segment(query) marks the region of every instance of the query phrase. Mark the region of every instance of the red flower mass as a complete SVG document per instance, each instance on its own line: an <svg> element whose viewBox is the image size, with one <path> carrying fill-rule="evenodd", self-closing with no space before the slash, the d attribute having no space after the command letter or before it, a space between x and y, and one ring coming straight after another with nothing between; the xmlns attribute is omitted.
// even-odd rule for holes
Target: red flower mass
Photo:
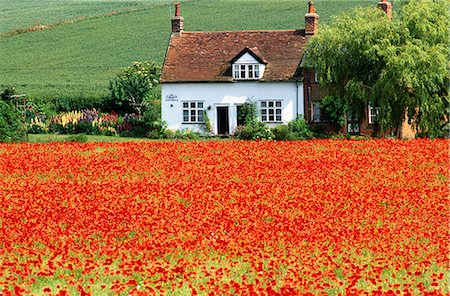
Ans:
<svg viewBox="0 0 450 296"><path fill-rule="evenodd" d="M114 143L0 144L0 294L103 295L107 293L125 293L133 295L164 294L172 291L195 294L295 295L300 294L417 294L444 295L449 293L449 151L448 140L423 140L401 141L384 139L363 141L318 140L294 142L254 142L232 141Z"/></svg>

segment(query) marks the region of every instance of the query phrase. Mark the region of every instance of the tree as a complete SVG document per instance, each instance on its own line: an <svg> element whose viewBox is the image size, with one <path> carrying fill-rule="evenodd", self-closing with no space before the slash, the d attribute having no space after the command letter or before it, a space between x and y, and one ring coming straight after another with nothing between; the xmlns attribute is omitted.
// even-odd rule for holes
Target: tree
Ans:
<svg viewBox="0 0 450 296"><path fill-rule="evenodd" d="M13 104L4 101L0 99L0 142L15 142L24 141L26 138L26 133L25 128L21 120L21 114Z"/></svg>
<svg viewBox="0 0 450 296"><path fill-rule="evenodd" d="M363 114L362 110L369 104L380 107L379 123L382 130L396 130L399 137L400 128L405 118L423 133L433 136L439 132L441 121L449 112L449 97L448 90L450 65L449 60L449 35L450 18L449 14L450 2L445 0L412 0L404 3L400 9L399 17L391 20L379 8L358 8L337 18L332 26L322 28L307 46L307 66L316 68L320 82L328 87L331 94L343 99L347 103L350 113Z"/></svg>
<svg viewBox="0 0 450 296"><path fill-rule="evenodd" d="M149 105L150 101L154 99L153 92L154 88L159 84L159 80L161 69L161 67L152 62L147 61L143 62L133 62L131 66L125 68L122 72L118 74L114 80L110 81L109 90L110 88L112 102L110 108L120 109L126 111L131 111L135 112L140 116L145 112L145 108Z"/></svg>

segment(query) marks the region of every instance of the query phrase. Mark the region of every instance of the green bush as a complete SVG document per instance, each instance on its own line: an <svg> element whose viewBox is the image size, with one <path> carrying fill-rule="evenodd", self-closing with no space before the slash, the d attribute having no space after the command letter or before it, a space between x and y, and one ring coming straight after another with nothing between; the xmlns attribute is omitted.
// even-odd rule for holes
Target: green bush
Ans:
<svg viewBox="0 0 450 296"><path fill-rule="evenodd" d="M240 139L245 140L252 140L273 139L274 135L270 129L262 122L255 120L247 122L244 126L238 126L234 134L234 136Z"/></svg>
<svg viewBox="0 0 450 296"><path fill-rule="evenodd" d="M288 140L295 140L294 134L292 133L287 125L279 125L271 129L274 135L274 139L277 140L283 141Z"/></svg>
<svg viewBox="0 0 450 296"><path fill-rule="evenodd" d="M0 99L0 142L18 142L26 140L26 132L25 125L21 122L22 116L15 106L4 101Z"/></svg>
<svg viewBox="0 0 450 296"><path fill-rule="evenodd" d="M288 128L294 135L294 140L304 140L311 139L315 136L314 135L309 126L303 118L304 117L300 116L298 118L288 123Z"/></svg>
<svg viewBox="0 0 450 296"><path fill-rule="evenodd" d="M314 138L313 133L308 125L302 117L300 117L288 123L288 125L280 125L273 128L272 127L272 131L274 135L274 139L279 140L305 140Z"/></svg>
<svg viewBox="0 0 450 296"><path fill-rule="evenodd" d="M162 134L162 138L169 139L174 139L189 140L187 139L193 140L197 140L202 138L202 135L198 132L192 131L188 129L176 130L175 131L166 129Z"/></svg>

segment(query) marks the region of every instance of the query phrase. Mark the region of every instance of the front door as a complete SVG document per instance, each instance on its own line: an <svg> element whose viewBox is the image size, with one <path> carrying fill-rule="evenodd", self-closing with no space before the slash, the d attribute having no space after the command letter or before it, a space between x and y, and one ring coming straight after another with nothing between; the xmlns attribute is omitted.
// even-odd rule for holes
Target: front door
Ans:
<svg viewBox="0 0 450 296"><path fill-rule="evenodd" d="M227 107L217 107L217 126L218 134L221 135L228 135L229 133L229 111L228 113L229 108Z"/></svg>

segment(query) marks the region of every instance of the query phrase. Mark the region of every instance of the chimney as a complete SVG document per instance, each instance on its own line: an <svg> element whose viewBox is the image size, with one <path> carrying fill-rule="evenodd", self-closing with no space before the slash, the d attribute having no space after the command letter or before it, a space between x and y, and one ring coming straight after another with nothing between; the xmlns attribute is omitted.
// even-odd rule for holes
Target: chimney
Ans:
<svg viewBox="0 0 450 296"><path fill-rule="evenodd" d="M386 14L386 15L390 20L392 17L392 5L391 3L386 1L387 0L382 0L378 3L378 7L382 9Z"/></svg>
<svg viewBox="0 0 450 296"><path fill-rule="evenodd" d="M184 21L183 17L180 16L180 3L176 3L175 6L175 16L173 16L171 20L172 22L172 35L181 35L184 29Z"/></svg>
<svg viewBox="0 0 450 296"><path fill-rule="evenodd" d="M315 9L313 1L309 1L309 8L308 12L305 16L305 33L308 37L309 36L316 34L318 30L318 25L319 15L315 13Z"/></svg>

